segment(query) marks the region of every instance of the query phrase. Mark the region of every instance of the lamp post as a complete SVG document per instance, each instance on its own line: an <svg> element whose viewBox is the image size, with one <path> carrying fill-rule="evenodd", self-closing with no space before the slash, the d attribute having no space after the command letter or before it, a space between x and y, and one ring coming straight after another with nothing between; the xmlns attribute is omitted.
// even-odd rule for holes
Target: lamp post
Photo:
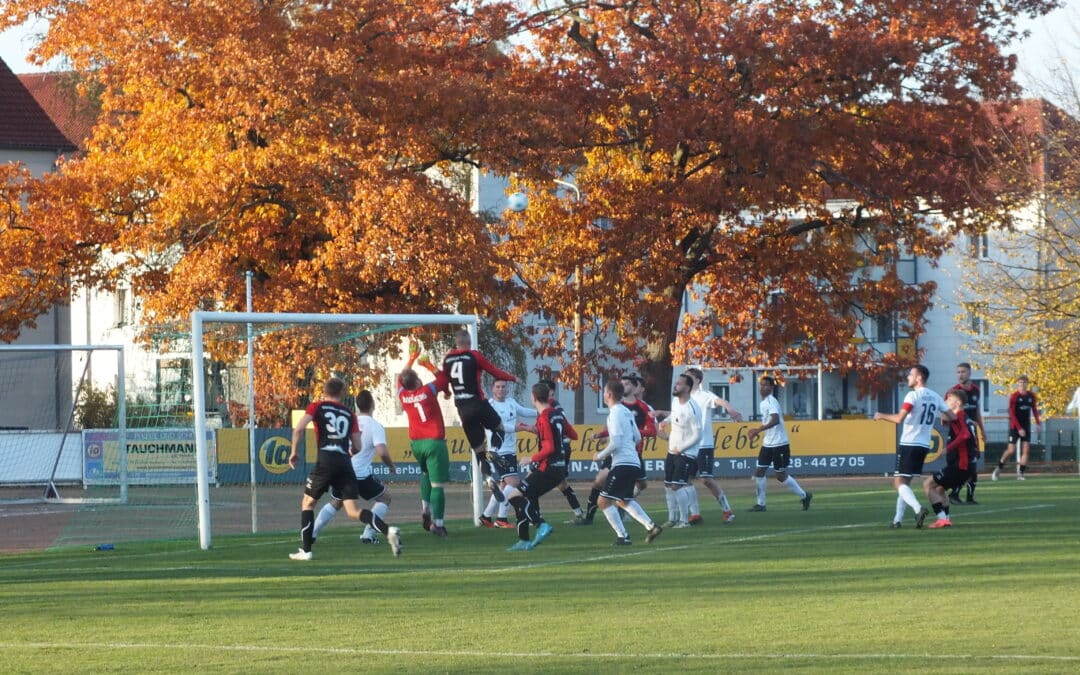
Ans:
<svg viewBox="0 0 1080 675"><path fill-rule="evenodd" d="M582 289L582 272L580 264L575 264L574 271L574 287L575 291L573 321L573 351L576 362L580 365L584 359L583 324ZM580 377L574 393L573 424L580 424L584 423L584 393L584 370ZM581 192L575 184L559 179L552 179L557 184L574 191L574 204L578 205L581 201Z"/></svg>

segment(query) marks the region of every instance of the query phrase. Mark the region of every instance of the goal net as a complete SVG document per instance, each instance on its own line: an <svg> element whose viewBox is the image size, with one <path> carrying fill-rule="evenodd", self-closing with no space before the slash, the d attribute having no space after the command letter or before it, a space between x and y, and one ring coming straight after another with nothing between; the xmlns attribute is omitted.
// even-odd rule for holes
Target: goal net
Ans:
<svg viewBox="0 0 1080 675"><path fill-rule="evenodd" d="M437 364L453 344L453 332L465 327L477 346L477 318L473 315L355 315L293 314L197 311L191 315L191 371L205 376L192 378L192 408L196 456L198 536L201 548L210 548L214 535L268 532L295 532L299 526L299 505L305 479L318 457L311 430L306 434L299 467L288 467L292 428L308 403L318 399L324 381L333 375L346 381L346 406L355 407L355 396L362 390L370 391L375 401L374 417L387 428L388 449L399 471L392 476L377 457L373 462L374 474L396 494L388 520L419 520L419 509L406 507L418 493L419 469L412 461L405 417L396 397L396 377L406 361L408 340L416 339ZM481 510L481 482L451 400L441 399L451 457L451 480L469 484L471 516L477 520ZM348 521L344 514L335 520L335 527ZM422 379L427 383L432 378L420 368ZM394 488L399 480L413 483Z"/></svg>
<svg viewBox="0 0 1080 675"><path fill-rule="evenodd" d="M128 496L129 474L124 403L124 352L121 346L11 345L0 346L0 504L50 503L77 504L126 502Z"/></svg>

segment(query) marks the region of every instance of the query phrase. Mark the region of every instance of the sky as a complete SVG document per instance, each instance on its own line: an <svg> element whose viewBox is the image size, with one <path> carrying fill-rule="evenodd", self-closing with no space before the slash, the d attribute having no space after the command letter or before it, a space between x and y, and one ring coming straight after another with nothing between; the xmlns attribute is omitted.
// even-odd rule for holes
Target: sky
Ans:
<svg viewBox="0 0 1080 675"><path fill-rule="evenodd" d="M1031 37L1013 46L1020 59L1017 80L1025 87L1029 95L1046 95L1050 85L1054 80L1053 70L1064 65L1075 74L1080 68L1080 0L1062 0L1063 7L1040 19L1022 23L1031 33ZM15 73L35 72L43 70L25 62L26 57L35 42L35 35L44 31L44 22L29 26L25 25L0 33L0 56Z"/></svg>

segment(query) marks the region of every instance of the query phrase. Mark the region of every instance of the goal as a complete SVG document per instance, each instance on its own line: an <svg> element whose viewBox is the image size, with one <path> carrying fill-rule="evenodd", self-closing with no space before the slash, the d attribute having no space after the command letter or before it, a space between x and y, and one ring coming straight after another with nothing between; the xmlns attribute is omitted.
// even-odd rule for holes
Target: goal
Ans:
<svg viewBox="0 0 1080 675"><path fill-rule="evenodd" d="M323 314L195 311L191 315L191 373L212 375L192 377L192 404L196 457L198 528L200 548L210 549L214 533L238 533L239 519L247 520L246 532L292 530L298 523L298 506L306 468L288 469L290 431L298 412L316 395L319 384L332 375L344 378L351 396L366 388L376 396L376 416L386 427L402 426L395 385L409 337L419 339L437 362L452 343L452 331L465 327L477 345L478 320L475 315L443 314ZM451 441L453 479L471 481L473 520L478 523L482 507L482 482L471 452L459 442ZM391 454L406 452L409 439L389 441ZM217 430L218 446L215 453L209 442L215 419L225 428ZM450 402L443 407L449 433L456 418ZM217 482L211 480L214 455L217 459Z"/></svg>
<svg viewBox="0 0 1080 675"><path fill-rule="evenodd" d="M44 502L76 504L91 503L125 503L128 498L129 472L125 401L124 347L116 345L49 345L0 345L0 503L13 504Z"/></svg>

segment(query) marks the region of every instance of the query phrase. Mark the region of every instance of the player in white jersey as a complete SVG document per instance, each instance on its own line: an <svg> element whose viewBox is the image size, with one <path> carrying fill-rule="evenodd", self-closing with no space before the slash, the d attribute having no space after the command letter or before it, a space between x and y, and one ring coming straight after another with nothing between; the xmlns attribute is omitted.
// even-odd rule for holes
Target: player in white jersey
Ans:
<svg viewBox="0 0 1080 675"><path fill-rule="evenodd" d="M930 371L921 364L911 368L908 374L907 381L912 390L906 395L900 411L894 414L875 413L874 420L885 420L901 425L901 435L897 451L894 485L898 493L895 515L890 527L894 529L900 528L905 511L905 506L910 506L916 513L916 527L921 528L929 511L921 505L910 486L913 477L921 475L925 459L931 446L933 428L939 415L948 422L956 418L940 395L926 387Z"/></svg>
<svg viewBox="0 0 1080 675"><path fill-rule="evenodd" d="M813 494L805 492L794 478L786 473L790 462L790 441L785 427L780 404L775 396L776 382L772 376L764 376L759 379L759 392L762 400L759 405L759 411L762 422L761 426L748 430L748 436L751 441L759 435L763 433L762 446L758 456L754 476L756 487L756 503L750 511L766 511L766 472L771 465L774 470L776 479L791 490L801 500L803 509L808 511Z"/></svg>
<svg viewBox="0 0 1080 675"><path fill-rule="evenodd" d="M641 437L633 415L621 402L625 389L620 380L610 380L604 387L603 401L609 410L607 422L608 445L594 456L594 461L601 462L610 455L612 466L599 497L598 505L617 535L615 546L630 545L630 539L619 513L620 507L647 529L646 543L651 543L662 531L634 498L634 489L640 469L636 446Z"/></svg>
<svg viewBox="0 0 1080 675"><path fill-rule="evenodd" d="M713 412L716 408L723 408L734 422L742 421L742 415L726 400L702 387L704 376L702 369L691 367L686 372L696 383L690 395L701 411L702 439L698 452L698 462L696 478L705 486L720 505L723 513L722 518L724 523L731 523L734 519L734 514L726 495L717 483L714 476L715 446L715 439L712 422ZM688 492L690 499L690 524L695 525L703 522L696 489L692 484Z"/></svg>
<svg viewBox="0 0 1080 675"><path fill-rule="evenodd" d="M520 485L517 457L517 431L525 426L518 420L523 417L535 419L538 415L536 408L521 406L509 393L510 382L503 379L496 379L492 388L492 398L489 403L499 416L504 430L501 444L497 447L492 443L489 459L493 473L491 478L497 482L497 492L492 494L480 520L484 527L514 528L508 521L509 502L505 498L505 489L516 488Z"/></svg>
<svg viewBox="0 0 1080 675"><path fill-rule="evenodd" d="M697 455L702 436L702 430L700 409L690 396L694 381L687 373L677 377L673 385L672 399L670 413L658 429L658 435L668 440L668 453L665 459L665 493L670 518L663 527L689 527L690 507L689 493L693 490L692 481L697 472Z"/></svg>
<svg viewBox="0 0 1080 675"><path fill-rule="evenodd" d="M373 503L371 511L380 518L385 519L391 499L390 494L385 485L374 476L372 470L372 463L375 456L379 456L392 473L396 473L396 468L388 452L386 434L384 426L373 418L374 402L372 394L367 390L362 390L356 398L356 403L358 411L357 420L360 430L360 448L351 448L351 462L356 478L359 497ZM331 499L320 511L314 523L313 538L317 538L318 534L334 517L344 504L339 496L331 489ZM361 536L361 543L378 543L376 532L369 523Z"/></svg>

